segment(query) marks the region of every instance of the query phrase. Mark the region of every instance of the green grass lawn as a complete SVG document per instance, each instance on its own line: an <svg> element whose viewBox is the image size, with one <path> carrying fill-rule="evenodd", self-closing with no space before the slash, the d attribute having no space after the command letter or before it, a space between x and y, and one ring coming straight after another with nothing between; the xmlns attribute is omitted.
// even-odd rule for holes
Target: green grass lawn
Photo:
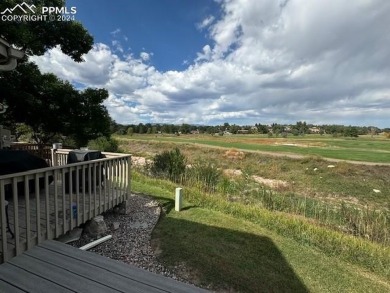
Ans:
<svg viewBox="0 0 390 293"><path fill-rule="evenodd" d="M234 148L244 150L286 153L309 156L320 156L326 158L357 161L365 161L377 163L390 163L390 140L374 138L358 138L356 139L324 137L313 136L312 138L307 138L311 136L303 138L288 137L290 138L265 138L260 136L246 135L241 135L218 137L213 137L209 135L190 135L172 136L150 135L135 135L133 136L116 136L117 139L142 140L152 140L164 142L201 144L210 146L226 148Z"/></svg>
<svg viewBox="0 0 390 293"><path fill-rule="evenodd" d="M167 189L173 184L159 185L154 182L135 176L133 180L133 190L149 194L155 197L161 204L167 212L165 216L161 218L153 233L153 244L160 252L159 259L169 266L185 264L187 269L184 273L199 285L208 286L215 290L226 291L232 290L242 292L386 292L390 290L389 280L385 276L376 274L361 267L339 259L337 255L333 256L326 255L315 247L298 242L289 237L284 236L259 224L233 215L202 207L197 203L185 201L185 209L181 212L174 212L173 207L173 190ZM277 221L273 225L278 226Z"/></svg>

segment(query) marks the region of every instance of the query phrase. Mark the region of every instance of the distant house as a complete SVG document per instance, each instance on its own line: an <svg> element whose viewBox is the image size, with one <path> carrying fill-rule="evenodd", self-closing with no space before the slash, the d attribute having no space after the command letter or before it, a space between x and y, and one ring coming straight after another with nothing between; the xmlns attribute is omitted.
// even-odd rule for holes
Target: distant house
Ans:
<svg viewBox="0 0 390 293"><path fill-rule="evenodd" d="M309 129L310 133L316 134L320 133L321 130L317 127L312 127L310 128Z"/></svg>
<svg viewBox="0 0 390 293"><path fill-rule="evenodd" d="M194 134L199 134L200 133L198 129L197 130L193 130L189 133Z"/></svg>
<svg viewBox="0 0 390 293"><path fill-rule="evenodd" d="M249 134L249 130L243 129L241 129L237 131L237 134Z"/></svg>

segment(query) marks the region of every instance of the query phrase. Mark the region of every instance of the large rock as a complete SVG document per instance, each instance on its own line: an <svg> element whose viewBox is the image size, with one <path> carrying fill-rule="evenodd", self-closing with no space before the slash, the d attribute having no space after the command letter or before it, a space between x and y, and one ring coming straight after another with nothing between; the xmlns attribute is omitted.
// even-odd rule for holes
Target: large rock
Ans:
<svg viewBox="0 0 390 293"><path fill-rule="evenodd" d="M85 231L89 236L94 237L99 237L103 236L106 232L107 231L107 227L103 217L102 215L96 217L91 220L86 224Z"/></svg>

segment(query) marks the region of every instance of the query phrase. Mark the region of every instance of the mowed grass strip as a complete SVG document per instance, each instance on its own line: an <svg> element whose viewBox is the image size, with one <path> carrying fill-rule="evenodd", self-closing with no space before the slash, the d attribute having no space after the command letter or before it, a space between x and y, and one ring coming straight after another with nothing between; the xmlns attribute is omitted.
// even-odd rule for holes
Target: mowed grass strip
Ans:
<svg viewBox="0 0 390 293"><path fill-rule="evenodd" d="M153 244L160 252L159 259L169 266L180 266L184 264L187 269L183 274L199 285L210 287L214 290L248 292L385 292L390 290L388 279L366 271L360 267L344 262L336 257L330 257L312 247L305 245L246 220L213 210L199 207L185 200L184 210L180 213L173 211L173 191L158 184L134 179L133 190L150 194L158 200L167 212L165 216L161 218L153 233Z"/></svg>

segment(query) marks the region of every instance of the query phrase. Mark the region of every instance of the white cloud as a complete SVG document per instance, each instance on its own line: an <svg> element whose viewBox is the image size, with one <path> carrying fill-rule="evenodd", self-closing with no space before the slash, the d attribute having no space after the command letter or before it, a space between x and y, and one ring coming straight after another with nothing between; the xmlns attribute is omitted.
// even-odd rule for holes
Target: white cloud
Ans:
<svg viewBox="0 0 390 293"><path fill-rule="evenodd" d="M202 30L208 27L214 22L215 18L215 17L211 15L206 18L200 23L199 23L196 25L199 30Z"/></svg>
<svg viewBox="0 0 390 293"><path fill-rule="evenodd" d="M105 87L111 93L106 105L116 121L124 123L155 122L222 123L228 121L247 124L254 123L294 123L300 119L313 123L332 123L378 125L387 128L390 111L390 87L388 80L390 72L388 16L390 12L390 2L383 0L359 0L348 2L336 0L320 1L292 0L221 0L222 17L218 19L213 16L205 18L198 28L208 28L210 43L199 49L197 57L186 70L161 72L148 64L153 53L141 52L138 59L130 54L124 57L114 54L121 51L118 42L111 48L103 44L97 44L85 57L85 62L78 65L62 54L59 49L54 49L42 56L33 58L43 70L53 72L62 78L89 86ZM122 32L118 29L112 33L116 36Z"/></svg>

